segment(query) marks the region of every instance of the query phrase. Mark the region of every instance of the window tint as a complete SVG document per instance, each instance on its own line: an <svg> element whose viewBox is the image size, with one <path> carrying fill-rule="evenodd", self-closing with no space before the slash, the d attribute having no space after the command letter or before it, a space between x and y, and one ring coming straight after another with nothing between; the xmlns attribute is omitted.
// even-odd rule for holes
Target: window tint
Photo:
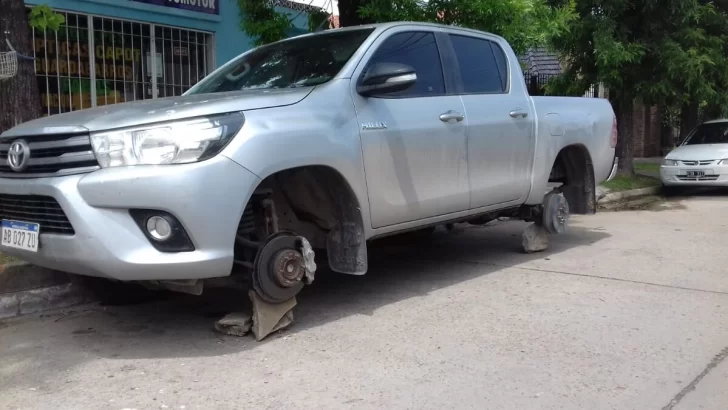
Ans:
<svg viewBox="0 0 728 410"><path fill-rule="evenodd" d="M703 124L698 127L684 144L687 145L712 144L724 144L728 143L728 122L718 122L716 123L711 123Z"/></svg>
<svg viewBox="0 0 728 410"><path fill-rule="evenodd" d="M403 97L411 97L441 95L445 93L444 80L440 58L434 34L427 32L403 32L392 35L381 44L370 60L369 65L384 62L406 64L414 68L417 75L417 82L409 89L392 95Z"/></svg>
<svg viewBox="0 0 728 410"><path fill-rule="evenodd" d="M451 40L455 51L463 84L463 92L468 93L503 93L506 89L506 66L505 57L500 47L490 41L472 37L454 35L450 35Z"/></svg>

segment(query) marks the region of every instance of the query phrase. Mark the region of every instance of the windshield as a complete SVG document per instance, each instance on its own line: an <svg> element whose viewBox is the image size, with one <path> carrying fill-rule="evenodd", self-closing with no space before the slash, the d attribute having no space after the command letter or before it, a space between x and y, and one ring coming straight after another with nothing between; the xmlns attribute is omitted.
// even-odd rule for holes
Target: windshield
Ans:
<svg viewBox="0 0 728 410"><path fill-rule="evenodd" d="M717 123L701 124L686 141L683 145L714 144L728 144L728 122L719 122Z"/></svg>
<svg viewBox="0 0 728 410"><path fill-rule="evenodd" d="M334 31L325 34L295 38L255 49L220 70L214 72L189 91L188 95L242 90L303 87L322 84L332 79L342 68L374 29Z"/></svg>

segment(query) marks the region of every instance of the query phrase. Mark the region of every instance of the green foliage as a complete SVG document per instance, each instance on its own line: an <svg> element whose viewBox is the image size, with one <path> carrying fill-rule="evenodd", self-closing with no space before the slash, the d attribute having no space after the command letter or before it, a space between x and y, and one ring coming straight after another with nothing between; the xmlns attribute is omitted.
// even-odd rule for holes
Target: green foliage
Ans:
<svg viewBox="0 0 728 410"><path fill-rule="evenodd" d="M326 29L329 27L325 23L329 18L330 14L326 12L322 9L316 9L309 12L307 16L308 18L308 28L310 32L316 31L320 28Z"/></svg>
<svg viewBox="0 0 728 410"><path fill-rule="evenodd" d="M61 25L65 24L65 17L61 14L55 12L46 4L42 5L33 6L30 11L29 18L29 24L34 28L41 31L48 29L52 31L58 31Z"/></svg>
<svg viewBox="0 0 728 410"><path fill-rule="evenodd" d="M571 21L569 30L560 32L553 40L555 48L568 62L566 77L549 85L551 92L574 93L585 89L591 84L602 82L614 93L643 99L646 103L677 104L693 101L711 101L714 105L728 99L725 86L728 85L727 33L728 29L726 14L709 2L697 0L577 0L575 10L579 17Z"/></svg>
<svg viewBox="0 0 728 410"><path fill-rule="evenodd" d="M632 133L632 102L639 99L646 104L672 107L672 111L682 109L684 114L692 109L714 114L728 114L728 0L576 0L574 9L578 16L569 24L569 30L563 31L553 39L554 48L568 64L564 77L549 84L549 93L582 93L590 84L603 83L608 89L618 115L620 138L619 144L620 172L631 173L633 140ZM549 0L552 5L564 0Z"/></svg>
<svg viewBox="0 0 728 410"><path fill-rule="evenodd" d="M494 33L505 37L517 53L524 53L529 47L547 45L552 37L563 33L575 16L573 2L567 2L554 8L542 0L432 0L428 1L416 0L370 0L359 9L359 14L363 17L376 22L401 21L421 21L460 26Z"/></svg>
<svg viewBox="0 0 728 410"><path fill-rule="evenodd" d="M254 39L254 44L258 46L287 38L287 31L292 25L287 16L275 10L274 6L269 4L264 0L238 0L238 4L241 12L241 29Z"/></svg>
<svg viewBox="0 0 728 410"><path fill-rule="evenodd" d="M506 38L517 53L525 52L529 47L547 45L552 37L562 34L575 17L573 0L569 0L555 7L548 4L546 0L363 0L348 2L339 2L339 14L346 15L350 12L345 7L356 7L360 21L382 22L399 21L419 21L461 26L495 33ZM287 17L262 0L238 0L242 16L241 29L255 39L256 45L272 42L286 37L286 30L292 26ZM308 13L308 27L310 31L316 30L328 18L328 14L322 10Z"/></svg>

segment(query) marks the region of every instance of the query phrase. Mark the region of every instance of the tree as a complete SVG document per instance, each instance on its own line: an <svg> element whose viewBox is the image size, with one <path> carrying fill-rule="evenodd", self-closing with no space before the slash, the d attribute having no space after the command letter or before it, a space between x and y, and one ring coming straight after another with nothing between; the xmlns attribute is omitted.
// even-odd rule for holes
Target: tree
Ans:
<svg viewBox="0 0 728 410"><path fill-rule="evenodd" d="M552 37L563 33L575 16L571 2L553 6L542 0L431 0L427 1L417 0L368 0L367 4L360 7L359 14L373 22L404 21L423 21L465 27L494 33L503 36L517 53L523 53L530 47L547 45Z"/></svg>
<svg viewBox="0 0 728 410"><path fill-rule="evenodd" d="M29 16L22 0L0 0L0 23L0 27L6 28L6 48L10 43L19 55L17 63L17 72L14 77L4 80L0 80L0 133L24 122L37 118L42 115L41 103L37 80L34 69L34 61L28 57L33 55L31 29L35 28L42 31L49 29L56 32L66 19L46 5L33 6Z"/></svg>
<svg viewBox="0 0 728 410"><path fill-rule="evenodd" d="M710 2L694 0L577 0L574 8L579 17L571 21L569 29L553 37L553 45L565 60L567 67L565 75L558 81L549 85L549 90L580 95L592 84L602 83L608 88L618 119L620 137L617 148L620 164L620 174L633 176L633 104L636 99L649 104L689 104L706 99L712 101L720 101L718 79L726 75L724 40L707 31L703 25L710 21L712 25L720 26L719 16ZM551 0L552 5L561 1Z"/></svg>
<svg viewBox="0 0 728 410"><path fill-rule="evenodd" d="M553 7L543 0L351 0L338 0L339 23L343 27L372 23L378 23L394 21L421 21L455 25L492 32L501 35L507 39L516 52L524 52L528 47L546 45L550 38L566 30L568 23L574 18L573 5L569 2ZM290 26L290 20L275 10L273 5L263 0L238 0L243 16L242 29L256 39L256 44L263 44L285 38L285 29Z"/></svg>
<svg viewBox="0 0 728 410"><path fill-rule="evenodd" d="M252 38L255 45L258 46L280 40L286 38L286 30L291 27L291 22L287 16L275 10L274 5L264 0L238 0L238 5L241 12L241 29Z"/></svg>
<svg viewBox="0 0 728 410"><path fill-rule="evenodd" d="M4 80L0 80L0 132L7 130L20 123L40 117L41 113L40 95L38 89L38 85L34 70L33 60L19 58L17 64L17 72L14 77ZM27 13L23 0L0 0L0 28L6 30L5 38L19 54L27 56L33 54L32 40ZM7 48L7 43L3 40L0 47Z"/></svg>
<svg viewBox="0 0 728 410"><path fill-rule="evenodd" d="M667 57L674 59L676 63L689 68L690 77L670 78L679 97L673 105L680 109L681 138L700 123L701 116L709 118L721 117L728 114L728 23L728 0L717 0L712 2L701 1L704 12L698 22L700 29L697 35L685 35L678 38L680 47L674 47L672 55Z"/></svg>
<svg viewBox="0 0 728 410"><path fill-rule="evenodd" d="M371 2L371 0L338 0L339 22L342 27L346 27L372 23L374 22L370 17L362 16L359 11L363 7L367 7Z"/></svg>

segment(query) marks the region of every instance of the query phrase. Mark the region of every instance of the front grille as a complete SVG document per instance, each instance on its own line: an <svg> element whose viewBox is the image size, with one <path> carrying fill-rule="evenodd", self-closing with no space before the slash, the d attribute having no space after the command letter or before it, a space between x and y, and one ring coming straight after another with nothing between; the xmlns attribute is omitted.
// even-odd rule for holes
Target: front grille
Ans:
<svg viewBox="0 0 728 410"><path fill-rule="evenodd" d="M720 175L705 175L701 177L689 177L682 175L678 175L677 178L682 181L692 181L696 182L703 181L714 181L718 179Z"/></svg>
<svg viewBox="0 0 728 410"><path fill-rule="evenodd" d="M40 234L49 233L65 235L73 235L75 232L64 212L58 203L54 198L48 196L30 195L14 195L0 194L0 219L40 224Z"/></svg>
<svg viewBox="0 0 728 410"><path fill-rule="evenodd" d="M690 166L698 166L698 165L702 166L711 165L716 160L712 160L692 161L688 161L682 160L684 161L679 161L683 164L681 165Z"/></svg>
<svg viewBox="0 0 728 410"><path fill-rule="evenodd" d="M100 168L92 149L90 137L88 134L58 134L34 136L5 138L0 141L0 177L12 177L19 178L57 176L95 171ZM8 153L11 143L18 140L26 140L30 153L27 167L21 172L17 172L11 169L8 162Z"/></svg>

